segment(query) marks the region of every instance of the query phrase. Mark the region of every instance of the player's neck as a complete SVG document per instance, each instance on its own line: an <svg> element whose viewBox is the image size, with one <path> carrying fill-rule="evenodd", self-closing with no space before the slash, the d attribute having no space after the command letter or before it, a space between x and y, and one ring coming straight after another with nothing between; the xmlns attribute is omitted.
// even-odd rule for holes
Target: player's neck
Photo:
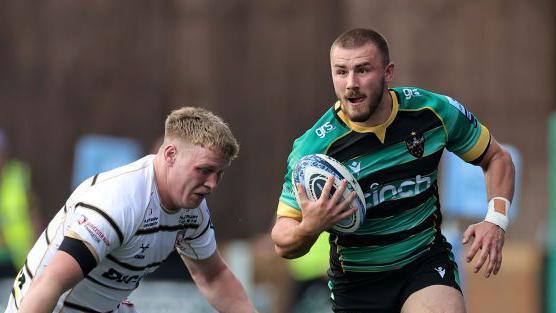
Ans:
<svg viewBox="0 0 556 313"><path fill-rule="evenodd" d="M169 213L173 213L171 209L173 206L168 193L167 188L167 182L166 178L167 172L166 174L165 168L162 163L164 161L160 155L156 154L154 161L154 166L155 182L158 194L160 200L160 204L163 210Z"/></svg>

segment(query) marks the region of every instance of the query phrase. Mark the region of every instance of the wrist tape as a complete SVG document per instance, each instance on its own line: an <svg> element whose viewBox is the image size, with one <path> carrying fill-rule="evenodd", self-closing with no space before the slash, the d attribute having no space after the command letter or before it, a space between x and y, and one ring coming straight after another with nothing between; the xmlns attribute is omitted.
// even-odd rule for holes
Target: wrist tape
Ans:
<svg viewBox="0 0 556 313"><path fill-rule="evenodd" d="M508 199L501 197L493 197L488 203L488 210L485 219L485 221L492 223L500 227L505 231L507 230L509 223L508 213L510 206L510 202Z"/></svg>

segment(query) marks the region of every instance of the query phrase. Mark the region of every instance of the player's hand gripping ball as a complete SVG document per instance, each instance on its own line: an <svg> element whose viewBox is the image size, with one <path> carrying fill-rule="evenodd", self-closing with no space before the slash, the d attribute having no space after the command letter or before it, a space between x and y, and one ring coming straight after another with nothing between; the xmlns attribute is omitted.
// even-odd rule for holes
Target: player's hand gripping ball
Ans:
<svg viewBox="0 0 556 313"><path fill-rule="evenodd" d="M292 183L294 192L297 197L297 182L304 186L309 201L315 201L319 199L328 177L333 175L334 183L331 191L331 195L339 188L341 181L345 179L348 183L343 195L342 200L349 196L352 191L355 191L357 195L349 205L358 209L350 216L340 221L332 228L338 232L351 233L357 230L365 219L366 207L365 199L361 188L358 182L345 166L336 160L326 155L320 154L311 154L300 159L293 170L292 177Z"/></svg>

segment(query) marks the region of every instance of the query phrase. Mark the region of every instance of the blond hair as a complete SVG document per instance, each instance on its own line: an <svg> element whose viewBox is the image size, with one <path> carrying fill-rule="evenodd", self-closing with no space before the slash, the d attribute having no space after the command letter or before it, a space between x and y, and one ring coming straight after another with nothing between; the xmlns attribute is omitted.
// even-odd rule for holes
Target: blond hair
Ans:
<svg viewBox="0 0 556 313"><path fill-rule="evenodd" d="M230 161L236 158L239 152L239 145L228 126L220 117L205 109L196 107L184 107L172 111L168 116L165 122L165 141L169 139L177 139L189 144L196 145L221 153Z"/></svg>

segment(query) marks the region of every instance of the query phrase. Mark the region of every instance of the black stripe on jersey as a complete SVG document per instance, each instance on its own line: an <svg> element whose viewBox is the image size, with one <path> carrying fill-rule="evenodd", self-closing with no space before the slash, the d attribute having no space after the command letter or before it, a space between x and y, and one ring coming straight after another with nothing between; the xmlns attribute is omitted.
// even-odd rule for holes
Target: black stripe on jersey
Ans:
<svg viewBox="0 0 556 313"><path fill-rule="evenodd" d="M66 301L64 301L64 306L74 309L79 310L83 312L90 313L104 313L86 307Z"/></svg>
<svg viewBox="0 0 556 313"><path fill-rule="evenodd" d="M15 289L12 287L11 293L14 300L14 302L13 300L15 306L17 310L19 310L19 306L18 308L15 292Z"/></svg>
<svg viewBox="0 0 556 313"><path fill-rule="evenodd" d="M64 213L67 213L67 208L65 204L63 208L64 209Z"/></svg>
<svg viewBox="0 0 556 313"><path fill-rule="evenodd" d="M28 266L28 263L26 258L24 265L25 270L28 276L32 279L34 278Z"/></svg>
<svg viewBox="0 0 556 313"><path fill-rule="evenodd" d="M120 243L121 244L123 243L124 239L124 238L123 234L118 226L110 216L100 209L94 206L81 202L80 202L76 204L76 207L80 207L79 206L87 208L92 210L98 213L106 219L117 233Z"/></svg>
<svg viewBox="0 0 556 313"><path fill-rule="evenodd" d="M91 270L97 266L97 262L92 252L87 247L83 241L69 237L65 236L59 248L60 251L64 251L74 258L79 265L83 274L83 275L87 275Z"/></svg>
<svg viewBox="0 0 556 313"><path fill-rule="evenodd" d="M436 201L435 205L437 209L434 214L436 217L437 225L436 223L437 234L440 234L441 232L441 226L443 218L441 211L441 206L439 198L438 190L436 189L435 188L436 194L435 192Z"/></svg>
<svg viewBox="0 0 556 313"><path fill-rule="evenodd" d="M47 226L44 232L45 232L45 238L48 246L49 244L50 246L50 240L48 234L48 224Z"/></svg>
<svg viewBox="0 0 556 313"><path fill-rule="evenodd" d="M165 259L161 261L152 263L145 266L137 266L133 265L123 262L120 261L113 256L109 254L105 257L115 263L129 270L136 271L141 271L146 269L147 268L158 266L165 261Z"/></svg>
<svg viewBox="0 0 556 313"><path fill-rule="evenodd" d="M342 162L361 156L371 154L381 149L384 149L391 145L401 142L411 137L411 133L414 132L422 134L430 130L442 127L442 121L436 116L432 110L426 109L416 111L406 111L400 110L392 123L387 129L384 143L383 145L374 133L360 133L352 131L345 136L339 138L328 147L326 154L335 159Z"/></svg>
<svg viewBox="0 0 556 313"><path fill-rule="evenodd" d="M485 149L481 154L479 157L474 160L469 162L470 163L474 165L479 165L479 164L483 159L486 153L490 146L492 137L490 135L489 137L489 141Z"/></svg>
<svg viewBox="0 0 556 313"><path fill-rule="evenodd" d="M185 239L189 240L193 240L198 238L202 236L209 228L213 228L212 224L210 220L209 218L209 220L206 227L205 228L199 235L193 237L187 238Z"/></svg>
<svg viewBox="0 0 556 313"><path fill-rule="evenodd" d="M439 149L439 150L425 157L420 158L375 172L362 178L358 181L363 191L370 190L370 186L375 183L380 185L385 184L407 178L408 179L414 178L418 175L428 175L437 169L444 150L445 149Z"/></svg>
<svg viewBox="0 0 556 313"><path fill-rule="evenodd" d="M353 247L376 246L383 246L399 242L412 236L422 232L432 227L436 228L437 220L436 214L433 213L420 224L410 229L395 233L383 235L345 235L339 234L336 243L341 246L346 247Z"/></svg>
<svg viewBox="0 0 556 313"><path fill-rule="evenodd" d="M373 218L380 218L392 216L396 215L403 211L416 207L422 204L427 201L430 197L434 195L438 198L436 189L437 189L436 183L426 190L415 196L392 201L386 201L374 207L367 209L365 217L366 219Z"/></svg>
<svg viewBox="0 0 556 313"><path fill-rule="evenodd" d="M97 175L94 175L91 185L91 186L95 185L96 182L99 175L100 174L95 174Z"/></svg>
<svg viewBox="0 0 556 313"><path fill-rule="evenodd" d="M330 247L329 251L330 255L329 261L330 265L330 270L329 268L328 275L333 278L337 279L341 276L342 276L343 272L342 266L339 260L339 255L337 246L335 242L336 238L337 240L337 235L334 233L330 233L329 238L329 243ZM340 275L336 275L336 274L340 274Z"/></svg>
<svg viewBox="0 0 556 313"><path fill-rule="evenodd" d="M156 227L147 229L139 229L136 233L135 235L141 235L155 233L160 231L171 232L187 229L196 228L200 226L199 224L181 224L179 225L160 225Z"/></svg>
<svg viewBox="0 0 556 313"><path fill-rule="evenodd" d="M374 133L360 133L352 131L344 136L339 138L329 146L325 154L341 162L360 156L372 153L382 148L382 144Z"/></svg>
<svg viewBox="0 0 556 313"><path fill-rule="evenodd" d="M400 142L411 137L411 133L414 132L423 134L429 131L440 127L442 132L444 132L442 120L430 109L424 108L425 109L415 111L411 110L407 110L400 109L398 112L396 117L392 123L387 129L385 144L392 144Z"/></svg>
<svg viewBox="0 0 556 313"><path fill-rule="evenodd" d="M110 286L99 281L87 275L85 278L86 279L90 281L103 287L108 288L113 290L124 291L131 291L136 289L139 285L138 283L134 288L128 289L118 288Z"/></svg>

